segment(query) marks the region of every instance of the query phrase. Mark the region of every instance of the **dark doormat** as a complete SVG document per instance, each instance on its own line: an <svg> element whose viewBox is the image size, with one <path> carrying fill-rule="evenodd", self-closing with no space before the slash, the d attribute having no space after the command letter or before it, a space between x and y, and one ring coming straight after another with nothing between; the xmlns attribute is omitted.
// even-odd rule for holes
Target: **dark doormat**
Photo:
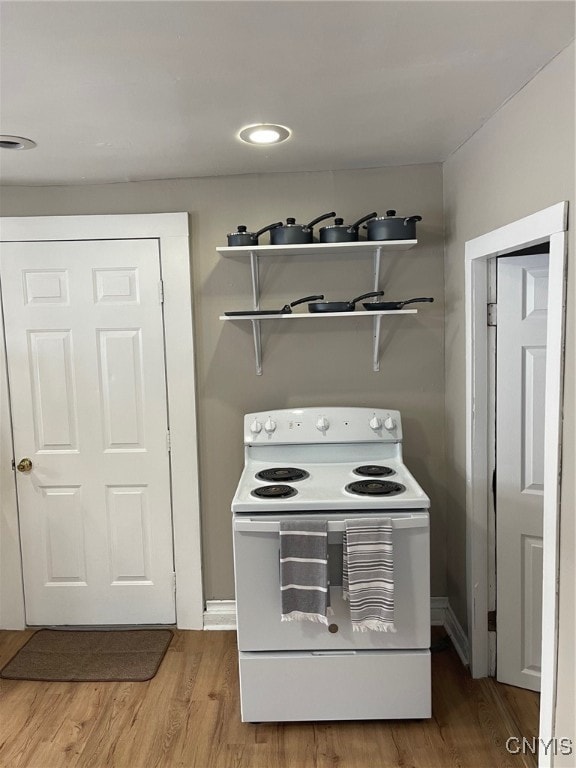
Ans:
<svg viewBox="0 0 576 768"><path fill-rule="evenodd" d="M173 636L172 631L167 629L107 630L53 630L43 629L36 632L0 672L0 677L10 679L70 682L145 681L154 677Z"/></svg>

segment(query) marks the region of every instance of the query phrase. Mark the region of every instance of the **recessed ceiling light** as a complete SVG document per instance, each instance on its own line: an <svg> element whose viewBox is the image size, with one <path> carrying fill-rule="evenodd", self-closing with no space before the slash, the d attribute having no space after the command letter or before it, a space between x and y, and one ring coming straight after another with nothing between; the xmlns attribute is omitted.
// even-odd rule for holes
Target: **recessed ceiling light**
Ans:
<svg viewBox="0 0 576 768"><path fill-rule="evenodd" d="M12 150L26 150L34 148L37 146L35 142L29 139L23 137L10 135L0 135L0 148Z"/></svg>
<svg viewBox="0 0 576 768"><path fill-rule="evenodd" d="M291 135L291 130L281 125L271 124L257 124L244 127L237 135L243 141L250 144L263 145L278 144L288 139Z"/></svg>

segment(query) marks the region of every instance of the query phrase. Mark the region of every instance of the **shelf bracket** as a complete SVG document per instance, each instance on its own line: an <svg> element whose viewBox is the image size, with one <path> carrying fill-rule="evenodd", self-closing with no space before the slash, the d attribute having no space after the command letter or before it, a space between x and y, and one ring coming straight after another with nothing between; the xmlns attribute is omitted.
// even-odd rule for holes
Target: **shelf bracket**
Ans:
<svg viewBox="0 0 576 768"><path fill-rule="evenodd" d="M253 300L253 307L255 311L259 310L260 292L259 265L259 259L257 251L250 251L250 258ZM253 337L256 366L256 375L262 375L262 359L261 336L261 326L259 320L252 320Z"/></svg>
<svg viewBox="0 0 576 768"><path fill-rule="evenodd" d="M256 374L260 376L262 373L261 343L261 335L260 320L252 320L253 335L254 341L254 347L256 367Z"/></svg>
<svg viewBox="0 0 576 768"><path fill-rule="evenodd" d="M380 333L381 325L381 316L375 316L373 319L373 371L378 373L380 369L379 356ZM374 276L373 291L379 291L381 256L381 247L379 246L375 249L374 256Z"/></svg>
<svg viewBox="0 0 576 768"><path fill-rule="evenodd" d="M381 255L382 246L377 246L375 250L374 257L374 275L373 290L378 292L379 288L380 275Z"/></svg>
<svg viewBox="0 0 576 768"><path fill-rule="evenodd" d="M253 303L253 310L259 310L260 291L259 268L259 260L257 252L251 250L250 255L251 275L252 281Z"/></svg>
<svg viewBox="0 0 576 768"><path fill-rule="evenodd" d="M379 357L380 333L381 325L381 315L373 317L373 372L379 372L380 368Z"/></svg>

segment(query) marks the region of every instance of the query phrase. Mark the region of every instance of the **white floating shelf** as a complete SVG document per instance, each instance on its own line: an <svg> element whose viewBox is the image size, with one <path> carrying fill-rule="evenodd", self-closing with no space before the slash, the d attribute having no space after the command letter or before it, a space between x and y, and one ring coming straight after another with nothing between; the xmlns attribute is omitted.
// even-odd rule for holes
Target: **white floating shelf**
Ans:
<svg viewBox="0 0 576 768"><path fill-rule="evenodd" d="M237 256L250 256L250 254L278 256L295 255L313 256L324 253L337 254L358 254L364 251L369 251L373 253L376 248L391 251L409 250L417 244L417 240L404 240L370 241L361 241L349 243L320 243L285 245L265 245L234 247L217 247L216 249L219 254L226 257Z"/></svg>
<svg viewBox="0 0 576 768"><path fill-rule="evenodd" d="M415 314L419 311L411 308L411 310L363 311L341 312L297 313L273 314L255 314L236 316L221 315L219 319L228 321L261 320L266 320L271 319L276 320L304 318L327 318L342 317L351 318L355 317L368 316L374 317L386 315Z"/></svg>

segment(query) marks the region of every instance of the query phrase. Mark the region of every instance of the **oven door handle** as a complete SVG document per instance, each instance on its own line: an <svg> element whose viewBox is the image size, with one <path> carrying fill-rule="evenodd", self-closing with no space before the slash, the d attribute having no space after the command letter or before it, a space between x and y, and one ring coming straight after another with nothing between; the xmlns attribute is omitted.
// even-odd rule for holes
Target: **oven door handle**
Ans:
<svg viewBox="0 0 576 768"><path fill-rule="evenodd" d="M279 521L266 521L250 519L234 520L234 529L236 532L265 533L270 533L279 532ZM428 514L416 516L404 517L396 519L392 518L392 525L394 529L417 528L425 528L429 526ZM328 532L343 532L345 529L345 520L339 521L328 521ZM383 519L375 516L374 520Z"/></svg>

